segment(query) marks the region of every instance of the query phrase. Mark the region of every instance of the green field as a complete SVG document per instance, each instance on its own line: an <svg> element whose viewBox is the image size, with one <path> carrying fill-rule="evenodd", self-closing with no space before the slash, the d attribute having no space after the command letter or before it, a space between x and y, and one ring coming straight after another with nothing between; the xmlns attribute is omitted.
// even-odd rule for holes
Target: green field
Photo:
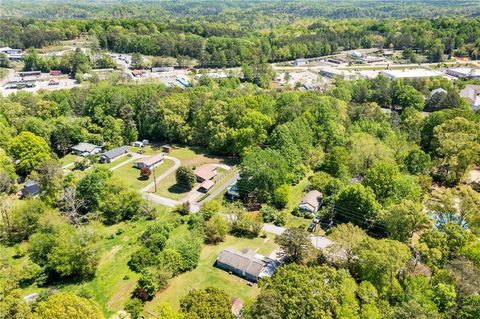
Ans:
<svg viewBox="0 0 480 319"><path fill-rule="evenodd" d="M106 163L104 164L100 163L96 164L97 167L106 168L106 169L110 169L116 166L126 162L130 160L132 160L132 158L126 155L125 155L110 163Z"/></svg>
<svg viewBox="0 0 480 319"><path fill-rule="evenodd" d="M60 159L59 160L62 166L66 166L67 165L72 164L74 163L76 159L80 158L80 157L74 154L70 153ZM73 167L74 166L70 167L73 168Z"/></svg>
<svg viewBox="0 0 480 319"><path fill-rule="evenodd" d="M145 310L154 312L155 308L161 303L165 302L177 309L179 308L179 300L187 294L192 289L199 289L211 286L222 289L229 294L230 297L239 297L244 300L248 297L256 296L259 292L258 285L249 286L246 281L238 277L213 266L216 259L220 251L226 248L232 248L237 250L241 250L247 248L258 249L258 254L269 255L278 247L274 242L274 238L271 234L266 238L257 238L253 239L239 238L228 236L226 241L216 246L205 246L202 251L200 263L195 270L188 272L171 279L168 287L163 291L158 293L152 301L146 303Z"/></svg>
<svg viewBox="0 0 480 319"><path fill-rule="evenodd" d="M133 163L129 163L117 169L113 172L113 176L117 177L121 180L127 185L135 189L139 190L146 186L153 181L153 172L148 180L140 179L140 170L133 167ZM155 175L158 177L170 168L174 166L174 162L169 159L164 159L164 162L155 168Z"/></svg>

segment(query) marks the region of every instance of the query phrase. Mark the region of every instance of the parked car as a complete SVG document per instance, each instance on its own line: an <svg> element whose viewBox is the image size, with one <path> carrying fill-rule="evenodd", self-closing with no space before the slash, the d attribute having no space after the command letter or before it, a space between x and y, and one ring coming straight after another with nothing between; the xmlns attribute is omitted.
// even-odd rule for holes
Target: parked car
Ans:
<svg viewBox="0 0 480 319"><path fill-rule="evenodd" d="M319 217L321 216L316 216L313 220L312 222L316 224L320 223L321 218Z"/></svg>
<svg viewBox="0 0 480 319"><path fill-rule="evenodd" d="M307 230L310 232L316 231L315 230L316 228L316 224L315 223L311 223L308 228Z"/></svg>

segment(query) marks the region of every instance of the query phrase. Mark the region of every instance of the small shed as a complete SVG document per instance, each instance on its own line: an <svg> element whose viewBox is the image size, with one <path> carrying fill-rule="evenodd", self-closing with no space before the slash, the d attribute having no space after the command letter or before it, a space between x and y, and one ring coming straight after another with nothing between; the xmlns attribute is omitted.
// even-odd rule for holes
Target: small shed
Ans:
<svg viewBox="0 0 480 319"><path fill-rule="evenodd" d="M136 141L132 143L132 146L137 147L142 147L144 146L143 142L139 141Z"/></svg>
<svg viewBox="0 0 480 319"><path fill-rule="evenodd" d="M172 147L170 145L166 144L164 145L162 145L162 152L166 153L170 153L172 151Z"/></svg>
<svg viewBox="0 0 480 319"><path fill-rule="evenodd" d="M323 195L322 193L316 190L312 190L306 194L302 200L299 205L299 210L305 213L315 214L318 210L320 207L322 203Z"/></svg>
<svg viewBox="0 0 480 319"><path fill-rule="evenodd" d="M51 76L57 76L62 74L61 70L51 70L50 73Z"/></svg>
<svg viewBox="0 0 480 319"><path fill-rule="evenodd" d="M136 69L131 71L132 75L136 77L141 76L143 76L144 72L144 70Z"/></svg>

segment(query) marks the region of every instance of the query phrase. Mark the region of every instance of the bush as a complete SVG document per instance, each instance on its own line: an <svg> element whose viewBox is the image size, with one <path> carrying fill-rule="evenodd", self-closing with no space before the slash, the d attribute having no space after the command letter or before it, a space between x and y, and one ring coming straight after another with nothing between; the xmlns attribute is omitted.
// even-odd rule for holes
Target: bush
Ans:
<svg viewBox="0 0 480 319"><path fill-rule="evenodd" d="M288 203L290 195L290 186L285 184L282 185L281 185L276 189L275 189L272 202L276 208L281 209L283 209Z"/></svg>
<svg viewBox="0 0 480 319"><path fill-rule="evenodd" d="M228 222L221 216L217 215L212 218L206 223L204 228L205 238L205 242L208 244L217 244L220 242L224 241L226 236L230 230L230 226Z"/></svg>
<svg viewBox="0 0 480 319"><path fill-rule="evenodd" d="M128 300L124 308L130 315L132 319L136 319L139 318L143 311L143 304L141 300L137 298L133 298L133 299Z"/></svg>
<svg viewBox="0 0 480 319"><path fill-rule="evenodd" d="M149 249L144 247L142 247L131 255L128 265L131 270L135 272L140 272L144 269L151 266L155 265L157 262L157 258L155 254Z"/></svg>
<svg viewBox="0 0 480 319"><path fill-rule="evenodd" d="M196 181L196 178L194 173L192 169L188 167L183 166L178 169L177 168L176 175L177 185L184 189L188 190L192 189Z"/></svg>

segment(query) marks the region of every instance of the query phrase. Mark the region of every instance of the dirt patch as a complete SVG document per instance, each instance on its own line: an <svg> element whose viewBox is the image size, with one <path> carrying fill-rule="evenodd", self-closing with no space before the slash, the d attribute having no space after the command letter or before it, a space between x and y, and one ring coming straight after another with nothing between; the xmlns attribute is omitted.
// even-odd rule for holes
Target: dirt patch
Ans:
<svg viewBox="0 0 480 319"><path fill-rule="evenodd" d="M122 246L120 245L114 245L110 251L103 255L99 263L98 267L101 267L107 263L113 260L113 259L117 252L121 250Z"/></svg>
<svg viewBox="0 0 480 319"><path fill-rule="evenodd" d="M120 306L125 298L125 295L130 296L136 285L137 281L135 280L130 280L124 283L121 286L108 302L107 305L109 309L113 309L120 308L119 306Z"/></svg>

